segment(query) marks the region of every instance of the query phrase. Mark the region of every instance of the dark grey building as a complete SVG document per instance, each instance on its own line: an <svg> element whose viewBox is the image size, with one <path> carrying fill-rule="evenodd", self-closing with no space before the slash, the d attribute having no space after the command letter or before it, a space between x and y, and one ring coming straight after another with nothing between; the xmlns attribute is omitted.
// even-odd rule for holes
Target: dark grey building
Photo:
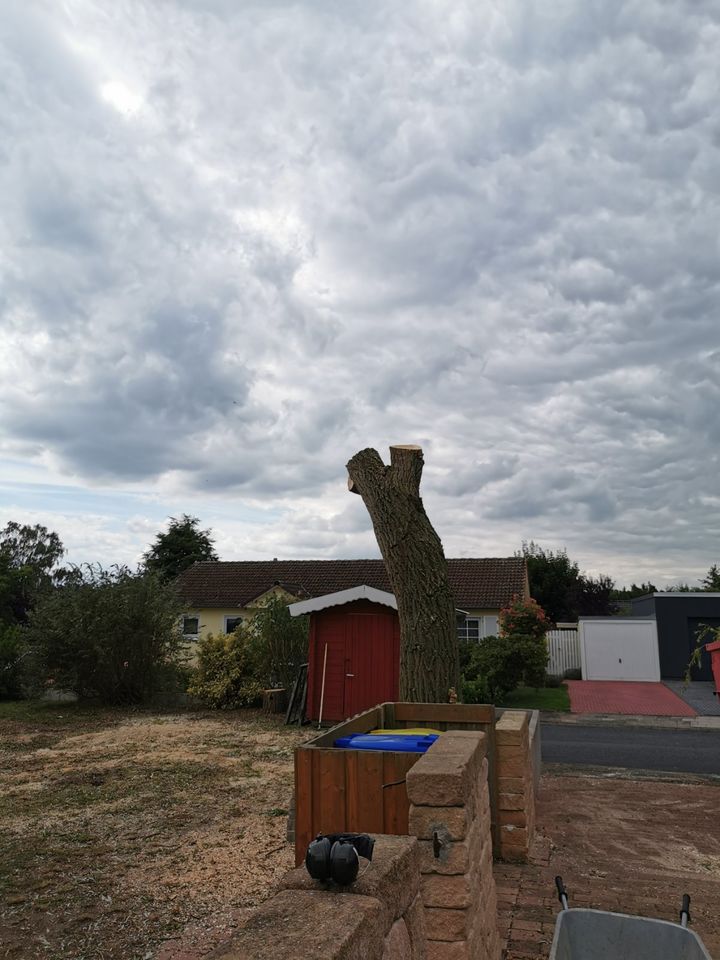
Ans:
<svg viewBox="0 0 720 960"><path fill-rule="evenodd" d="M720 626L720 593L714 592L665 592L650 594L632 600L632 616L637 617L652 617L656 619L661 677L669 679L680 679L684 677L689 660L696 646L696 638L702 625ZM703 649L700 668L693 668L692 675L693 680L712 680L709 655Z"/></svg>

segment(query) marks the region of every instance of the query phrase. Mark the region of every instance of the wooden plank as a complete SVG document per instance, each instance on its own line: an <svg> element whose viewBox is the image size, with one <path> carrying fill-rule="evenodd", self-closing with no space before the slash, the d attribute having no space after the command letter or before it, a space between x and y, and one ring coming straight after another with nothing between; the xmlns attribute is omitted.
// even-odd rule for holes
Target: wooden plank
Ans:
<svg viewBox="0 0 720 960"><path fill-rule="evenodd" d="M342 750L319 750L314 752L313 766L318 770L313 772L313 804L314 810L313 825L315 833L327 833L342 832L346 830L346 793L345 770L346 752Z"/></svg>
<svg viewBox="0 0 720 960"><path fill-rule="evenodd" d="M407 835L408 831L409 803L405 780L408 770L421 758L421 754L401 752L385 752L383 756L383 833L397 835Z"/></svg>
<svg viewBox="0 0 720 960"><path fill-rule="evenodd" d="M383 800L383 753L379 751L347 751L346 769L347 773L347 829L355 832L384 833Z"/></svg>
<svg viewBox="0 0 720 960"><path fill-rule="evenodd" d="M370 710L361 713L335 726L309 741L308 745L314 747L331 748L337 738L354 733L365 733L380 726L382 722L382 712L379 707L375 707Z"/></svg>
<svg viewBox="0 0 720 960"><path fill-rule="evenodd" d="M493 705L475 704L468 704L396 703L394 707L396 721L405 721L415 723L421 721L433 722L439 725L441 723L466 725L471 724L482 724L494 722L494 709Z"/></svg>
<svg viewBox="0 0 720 960"><path fill-rule="evenodd" d="M296 865L300 865L303 861L308 844L314 838L313 827L312 763L312 752L301 746L295 749L295 812L296 822L295 847Z"/></svg>

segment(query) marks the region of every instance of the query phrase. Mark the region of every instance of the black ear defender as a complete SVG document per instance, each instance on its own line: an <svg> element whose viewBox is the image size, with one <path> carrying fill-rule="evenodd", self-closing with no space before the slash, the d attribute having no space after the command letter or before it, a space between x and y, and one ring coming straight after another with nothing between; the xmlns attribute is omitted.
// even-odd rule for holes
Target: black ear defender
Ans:
<svg viewBox="0 0 720 960"><path fill-rule="evenodd" d="M359 856L371 861L375 840L366 834L332 834L324 836L320 834L308 847L305 860L306 868L311 878L322 881L332 880L340 886L348 886L356 880L359 872Z"/></svg>

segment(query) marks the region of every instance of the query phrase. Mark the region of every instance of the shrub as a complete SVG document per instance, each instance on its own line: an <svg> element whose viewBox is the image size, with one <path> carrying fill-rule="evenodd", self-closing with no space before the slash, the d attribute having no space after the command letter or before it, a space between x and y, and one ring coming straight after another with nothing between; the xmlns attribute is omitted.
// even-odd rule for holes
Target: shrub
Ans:
<svg viewBox="0 0 720 960"><path fill-rule="evenodd" d="M21 629L17 626L0 623L0 699L19 699L24 695L23 682L25 662L28 654L27 645L24 641Z"/></svg>
<svg viewBox="0 0 720 960"><path fill-rule="evenodd" d="M167 686L169 676L182 659L184 648L179 621L180 607L174 587L162 581L153 573L135 573L124 567L104 568L92 565L75 569L62 586L42 598L31 615L26 635L36 655L36 678L40 683L74 691L80 698L92 698L108 704L149 702L157 690Z"/></svg>
<svg viewBox="0 0 720 960"><path fill-rule="evenodd" d="M532 599L527 600L521 597L515 596L507 607L501 610L498 619L500 636L505 637L524 636L544 641L547 631L551 625L546 615L540 606Z"/></svg>
<svg viewBox="0 0 720 960"><path fill-rule="evenodd" d="M488 690L487 684L482 679L468 680L463 678L461 683L462 703L486 704L492 702L491 696Z"/></svg>
<svg viewBox="0 0 720 960"><path fill-rule="evenodd" d="M500 702L513 690L522 684L533 687L544 686L548 655L545 636L549 623L543 611L535 602L516 597L507 608L502 610L499 617L500 635L483 638L479 641L460 641L460 660L463 679L463 698L465 702Z"/></svg>
<svg viewBox="0 0 720 960"><path fill-rule="evenodd" d="M582 672L580 668L570 668L565 670L563 675L563 679L572 680L582 680Z"/></svg>
<svg viewBox="0 0 720 960"><path fill-rule="evenodd" d="M280 597L272 597L262 606L255 613L249 623L251 653L255 668L257 679L267 687L281 687L290 688L296 679L300 666L308 661L308 617L291 617L288 608L288 603Z"/></svg>
<svg viewBox="0 0 720 960"><path fill-rule="evenodd" d="M257 665L253 649L253 637L249 626L243 622L232 634L209 634L200 640L197 647L197 663L195 672L188 686L188 693L210 707L220 709L229 709L257 705L262 699L263 685L257 678Z"/></svg>

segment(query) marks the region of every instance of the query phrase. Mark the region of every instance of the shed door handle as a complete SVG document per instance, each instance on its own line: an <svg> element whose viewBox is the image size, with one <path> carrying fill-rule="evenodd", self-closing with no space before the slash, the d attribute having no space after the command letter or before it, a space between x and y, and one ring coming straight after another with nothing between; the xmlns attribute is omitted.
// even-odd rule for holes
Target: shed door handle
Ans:
<svg viewBox="0 0 720 960"><path fill-rule="evenodd" d="M353 673L346 673L346 677L351 677L351 678L355 676Z"/></svg>

